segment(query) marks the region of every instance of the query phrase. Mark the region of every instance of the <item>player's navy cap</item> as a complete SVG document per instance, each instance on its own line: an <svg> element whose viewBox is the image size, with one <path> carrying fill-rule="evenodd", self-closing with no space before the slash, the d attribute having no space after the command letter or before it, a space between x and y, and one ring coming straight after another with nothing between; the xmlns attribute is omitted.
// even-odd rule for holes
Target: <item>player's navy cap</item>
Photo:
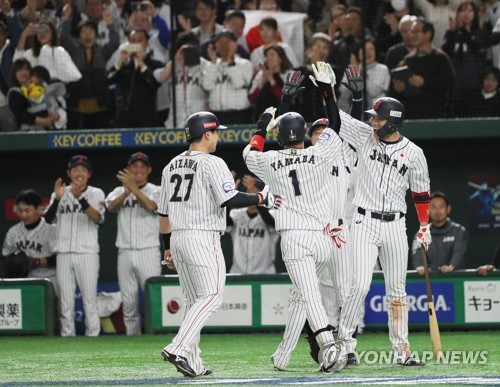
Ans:
<svg viewBox="0 0 500 387"><path fill-rule="evenodd" d="M90 171L92 171L92 168L88 158L86 156L82 155L74 155L70 160L68 164L68 170L69 170L79 165L83 165L84 166Z"/></svg>
<svg viewBox="0 0 500 387"><path fill-rule="evenodd" d="M128 161L128 165L130 165L139 160L145 163L146 165L151 166L151 164L150 159L148 155L142 152L137 152L133 154L130 157Z"/></svg>

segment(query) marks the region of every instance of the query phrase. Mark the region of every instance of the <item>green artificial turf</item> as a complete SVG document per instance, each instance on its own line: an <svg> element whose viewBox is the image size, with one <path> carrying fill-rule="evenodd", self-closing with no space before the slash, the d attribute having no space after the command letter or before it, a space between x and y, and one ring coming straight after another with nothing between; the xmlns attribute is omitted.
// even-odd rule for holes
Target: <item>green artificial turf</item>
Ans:
<svg viewBox="0 0 500 387"><path fill-rule="evenodd" d="M170 363L163 361L159 351L171 340L173 335L146 335L137 337L115 336L60 338L36 337L0 337L0 385L49 385L53 383L71 385L79 381L81 385L119 385L129 381L131 385L156 385L193 380L184 378ZM500 377L500 335L498 331L475 331L471 332L441 332L443 350L466 351L487 351L487 363L480 364L438 364L431 360L425 367L405 367L389 364L367 364L363 361L357 366L347 368L336 374L324 374L317 372L317 366L310 357L307 341L302 337L294 353L287 371L281 372L273 369L270 357L281 340L281 333L253 334L203 334L201 342L202 356L206 367L213 370L214 375L194 380L226 378L292 378L308 377L318 379L328 377L340 378L347 377L428 377L461 376ZM390 343L386 332L367 332L359 337L358 351L390 351ZM409 335L413 351L431 351L430 333L419 332Z"/></svg>

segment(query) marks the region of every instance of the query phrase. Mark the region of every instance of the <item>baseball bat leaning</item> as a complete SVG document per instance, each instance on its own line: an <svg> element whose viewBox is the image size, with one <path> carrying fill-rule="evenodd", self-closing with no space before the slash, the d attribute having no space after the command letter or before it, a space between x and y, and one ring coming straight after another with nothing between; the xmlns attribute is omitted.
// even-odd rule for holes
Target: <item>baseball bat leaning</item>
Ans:
<svg viewBox="0 0 500 387"><path fill-rule="evenodd" d="M429 275L428 264L428 257L427 252L423 246L422 248L423 256L424 272L426 284L428 307L429 319L429 323L432 346L435 359L440 359L443 355L441 341L440 336L439 327L434 305Z"/></svg>

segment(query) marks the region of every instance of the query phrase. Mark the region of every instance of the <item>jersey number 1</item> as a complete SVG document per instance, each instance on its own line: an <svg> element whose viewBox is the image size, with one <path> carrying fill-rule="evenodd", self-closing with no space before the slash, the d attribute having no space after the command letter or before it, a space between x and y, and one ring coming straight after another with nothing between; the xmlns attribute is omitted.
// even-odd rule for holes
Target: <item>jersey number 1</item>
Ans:
<svg viewBox="0 0 500 387"><path fill-rule="evenodd" d="M301 194L299 183L296 170L290 170L289 174L288 176L292 179L292 183L294 190L295 197L296 196L300 196Z"/></svg>
<svg viewBox="0 0 500 387"><path fill-rule="evenodd" d="M171 177L170 181L171 183L175 183L174 191L171 198L170 199L171 202L176 202L185 201L189 200L191 189L192 187L194 174L186 174L184 175L184 179L189 181L187 188L187 191L183 199L179 194L180 189L183 179L179 174L173 174Z"/></svg>

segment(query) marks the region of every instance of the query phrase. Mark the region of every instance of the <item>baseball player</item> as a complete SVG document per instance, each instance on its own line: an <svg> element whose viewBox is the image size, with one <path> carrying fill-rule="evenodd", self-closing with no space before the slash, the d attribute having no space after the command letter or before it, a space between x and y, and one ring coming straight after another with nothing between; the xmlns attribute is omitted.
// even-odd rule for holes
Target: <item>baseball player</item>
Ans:
<svg viewBox="0 0 500 387"><path fill-rule="evenodd" d="M70 159L67 170L67 175L71 182L67 187L62 178L56 180L50 203L44 218L51 224L54 220L57 225L57 240L55 250L57 254L57 276L60 292L60 319L62 336L75 336L74 311L75 289L78 284L82 295L85 316L86 336L98 336L100 331L100 322L97 309L97 285L99 266L98 226L104 221L105 206L104 193L101 189L87 185L92 173L92 168L87 156L77 155Z"/></svg>
<svg viewBox="0 0 500 387"><path fill-rule="evenodd" d="M338 326L339 310L348 288L344 285L350 277L348 248L335 248L333 258L328 260L326 268L319 276L319 288L323 305L327 314L329 323L334 327ZM283 339L272 357L275 368L279 370L284 370L288 364L292 353L299 339L302 327L306 328L311 355L317 363L320 349L308 323L304 324L306 318L305 311L297 301L297 297L291 297L288 319ZM345 224L345 212L347 208L346 202L348 186L353 165L353 151L346 143L342 143L342 152L338 154L332 166L331 180L334 199L332 205L333 210L332 218L337 219L340 226ZM289 106L287 99L300 91L300 84L303 78L300 71L289 73L283 91L282 103L279 110L283 114L283 109ZM313 145L317 144L319 136L329 126L329 120L325 118L320 118L313 123L309 129L308 133ZM349 88L359 88L356 97L360 97L363 86L363 81L358 70L358 73L348 74ZM357 98L353 103L353 107L356 108L362 105L362 98ZM335 84L335 76L331 75L330 82L333 88ZM343 238L347 240L348 227Z"/></svg>
<svg viewBox="0 0 500 387"><path fill-rule="evenodd" d="M29 271L27 275L28 278L48 278L53 284L57 295L56 268L56 256L54 252L56 240L56 227L47 223L43 217L42 199L39 193L31 189L20 191L16 199L16 212L21 221L9 229L5 238L2 249L2 255L7 256L19 252L25 253L29 259Z"/></svg>
<svg viewBox="0 0 500 387"><path fill-rule="evenodd" d="M127 335L141 335L141 315L139 309L139 288L143 290L147 278L161 275L161 255L159 237L159 223L156 211L161 187L148 182L148 178L152 170L149 157L144 153L138 152L131 155L128 161L128 167L118 172L117 178L123 185L114 189L106 198L106 207L109 212L118 212L118 229L116 243L118 250L118 279L123 302L124 321Z"/></svg>
<svg viewBox="0 0 500 387"><path fill-rule="evenodd" d="M273 274L277 272L274 263L276 252L276 246L279 236L275 229L275 223L273 215L267 208L260 206L252 206L245 208L233 209L229 211L229 215L227 221L227 232L231 235L233 246L233 263L229 273L252 274ZM265 188L265 184L259 179L248 175L244 175L241 182L248 193L257 193Z"/></svg>
<svg viewBox="0 0 500 387"><path fill-rule="evenodd" d="M284 262L293 284L292 301L300 311L298 320L287 322L287 329L300 334L306 315L320 347L319 362L324 373L340 371L346 364L347 354L341 343L335 343L325 310L322 304L318 284L318 277L334 253L334 249L341 247L343 241L341 216L336 218L333 215L332 184L325 184L336 171L335 167L342 152L342 144L338 135L329 127L320 135L317 145L304 150L306 127L303 117L299 113L289 112L278 117L277 126L274 121L275 108L269 108L259 117L258 130L242 154L248 169L268 184L272 190L282 191L287 198L287 206L276 214L276 228L281 236L281 246ZM278 142L283 150L263 152L266 132L276 125ZM271 358L276 368L283 369L287 362L293 348L278 348L280 358ZM295 329L294 324L298 324L301 329ZM296 341L293 337L290 342Z"/></svg>
<svg viewBox="0 0 500 387"><path fill-rule="evenodd" d="M161 216L160 227L165 250L164 260L169 268L175 264L186 300L186 313L176 336L161 352L163 358L173 364L179 372L186 376L191 377L212 374L211 370L205 369L200 354L199 343L201 330L210 317L219 309L222 303L226 272L225 263L220 243L220 236L226 229L226 207L236 208L254 205L278 208L282 206L283 198L265 191L254 194L250 194L236 191L234 179L225 162L221 159L210 154L215 151L219 137L218 131L226 129L214 114L207 112L199 112L188 117L185 126L186 137L189 143L189 149L174 158L163 170L161 191L158 212Z"/></svg>
<svg viewBox="0 0 500 387"><path fill-rule="evenodd" d="M422 150L399 133L405 114L403 105L395 99L383 97L375 102L372 109L365 112L371 115L371 127L341 112L342 121L340 132L342 138L356 148L359 155L355 196L353 202L357 207L357 212L354 217L351 232L353 273L349 293L343 304L339 326L339 339L346 341L349 353L355 353L356 339L352 337L366 296L369 290L374 266L378 255L386 282L386 291L389 302L388 315L389 336L392 343L395 363L408 366L421 365L425 364L412 356L408 339L408 311L405 287L408 253L405 217L406 209L405 196L407 189L411 189L420 224L417 240L420 245L427 248L431 241L429 226L430 183L426 159ZM315 74L316 81L323 94L329 115L338 111L328 81L327 63L318 63L318 70Z"/></svg>

